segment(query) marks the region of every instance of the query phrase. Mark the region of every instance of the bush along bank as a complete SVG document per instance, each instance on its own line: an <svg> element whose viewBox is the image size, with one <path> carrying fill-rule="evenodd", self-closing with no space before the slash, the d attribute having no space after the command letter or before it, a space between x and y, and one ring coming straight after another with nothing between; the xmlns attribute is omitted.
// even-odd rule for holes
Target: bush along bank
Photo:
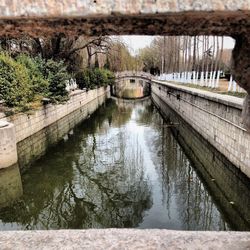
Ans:
<svg viewBox="0 0 250 250"><path fill-rule="evenodd" d="M27 55L22 54L15 58L13 58L6 53L2 52L0 54L0 100L3 100L6 106L15 112L24 111L31 109L37 104L39 105L43 97L49 98L54 103L66 101L68 98L68 92L66 89L66 81L70 78L63 61L45 60L40 57L33 58Z"/></svg>
<svg viewBox="0 0 250 250"><path fill-rule="evenodd" d="M114 73L106 69L102 69L98 68L91 69L87 68L79 72L75 75L76 81L77 84L80 89L85 89L87 90L96 88L110 85L114 84L115 78L115 77Z"/></svg>

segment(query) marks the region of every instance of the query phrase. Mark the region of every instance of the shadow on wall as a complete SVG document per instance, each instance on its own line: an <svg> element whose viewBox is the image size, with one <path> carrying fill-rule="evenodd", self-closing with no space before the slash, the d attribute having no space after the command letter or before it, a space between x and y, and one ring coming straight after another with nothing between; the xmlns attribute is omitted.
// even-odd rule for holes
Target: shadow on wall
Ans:
<svg viewBox="0 0 250 250"><path fill-rule="evenodd" d="M14 164L13 166L4 169L0 169L0 208L8 206L22 196L23 192L21 177L18 164Z"/></svg>

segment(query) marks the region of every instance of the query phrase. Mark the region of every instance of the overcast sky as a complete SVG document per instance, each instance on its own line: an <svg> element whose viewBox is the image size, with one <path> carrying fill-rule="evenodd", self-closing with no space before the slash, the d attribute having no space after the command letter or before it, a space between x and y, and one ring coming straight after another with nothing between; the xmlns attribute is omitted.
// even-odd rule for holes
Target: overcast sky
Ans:
<svg viewBox="0 0 250 250"><path fill-rule="evenodd" d="M130 47L131 53L135 55L137 52L138 54L138 50L147 46L150 45L150 44L154 38L154 36L142 36L134 35L132 36L121 36L122 40ZM234 39L233 39L229 37L225 37L224 40L224 48L233 48L234 46Z"/></svg>

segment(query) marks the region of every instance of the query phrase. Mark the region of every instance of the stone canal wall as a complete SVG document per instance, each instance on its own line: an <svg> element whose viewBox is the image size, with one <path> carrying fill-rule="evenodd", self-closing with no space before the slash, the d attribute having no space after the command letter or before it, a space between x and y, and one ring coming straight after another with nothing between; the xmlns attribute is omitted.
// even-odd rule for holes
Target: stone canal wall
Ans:
<svg viewBox="0 0 250 250"><path fill-rule="evenodd" d="M17 153L16 142L15 129L13 124L4 121L0 121L0 169L8 167L16 163L17 161Z"/></svg>
<svg viewBox="0 0 250 250"><path fill-rule="evenodd" d="M53 146L61 141L67 141L74 133L74 128L79 124L86 119L100 107L107 99L107 95L103 95L94 99L78 109L65 116L61 119L43 129L29 137L23 140L17 144L18 164L20 169L22 173L26 171L34 162L40 158L47 152L51 150L53 151Z"/></svg>
<svg viewBox="0 0 250 250"><path fill-rule="evenodd" d="M0 120L6 120L9 122L14 124L16 133L16 142L19 142L43 129L48 126L59 120L65 116L80 108L88 103L93 100L103 95L109 91L109 86L106 90L103 86L102 88L92 90L88 91L78 90L71 93L70 98L65 104L54 105L52 104L46 105L30 114L23 113L1 118Z"/></svg>
<svg viewBox="0 0 250 250"><path fill-rule="evenodd" d="M196 173L200 177L207 188L208 192L211 194L216 205L220 210L224 211L224 215L227 221L234 226L234 230L239 231L247 231L249 227L250 209L249 211L250 203L249 193L250 193L249 179L223 155L197 132L194 128L186 122L161 99L157 96L153 94L152 96L154 104L156 105L167 124L179 124L167 128L171 130L175 138L178 142L191 162L194 163ZM194 181L192 177L190 181ZM243 199L245 203L241 203Z"/></svg>
<svg viewBox="0 0 250 250"><path fill-rule="evenodd" d="M230 96L213 93L210 92L169 83L164 83L157 81L152 81L152 94L157 96L176 112L202 136L206 140L227 158L231 162L245 174L250 178L250 135L243 127L241 120L241 116L243 103L243 99Z"/></svg>
<svg viewBox="0 0 250 250"><path fill-rule="evenodd" d="M6 117L4 115L0 120L0 124L5 124L7 121L7 125L0 128L1 141L0 142L0 169L8 167L16 163L17 161L17 155L20 164L20 168L22 169L40 157L46 150L50 142L57 141L60 139L63 132L72 128L72 124L76 124L79 119L82 120L97 109L100 103L98 102L104 102L105 98L101 98L110 94L110 88L102 88L86 91L78 90L70 94L70 99L64 104L53 105L51 104L46 105L30 114L24 113ZM77 114L80 118L73 121L70 119L72 118L62 119L73 113L74 118ZM91 102L97 99L97 104ZM66 120L67 126L64 126Z"/></svg>

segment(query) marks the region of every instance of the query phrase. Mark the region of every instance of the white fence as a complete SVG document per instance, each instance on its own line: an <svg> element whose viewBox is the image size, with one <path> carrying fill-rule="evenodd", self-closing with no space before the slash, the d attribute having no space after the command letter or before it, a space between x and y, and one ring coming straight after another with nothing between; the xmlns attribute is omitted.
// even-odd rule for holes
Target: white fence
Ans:
<svg viewBox="0 0 250 250"><path fill-rule="evenodd" d="M224 73L221 71L215 72L217 71L209 72L199 72L194 71L190 72L174 73L166 74L162 74L158 76L158 80L165 81L171 81L186 84L191 84L212 88L219 88L220 86L220 75ZM240 87L235 80L234 81L232 75L229 82L228 83L228 91L237 92L245 92L245 90Z"/></svg>

